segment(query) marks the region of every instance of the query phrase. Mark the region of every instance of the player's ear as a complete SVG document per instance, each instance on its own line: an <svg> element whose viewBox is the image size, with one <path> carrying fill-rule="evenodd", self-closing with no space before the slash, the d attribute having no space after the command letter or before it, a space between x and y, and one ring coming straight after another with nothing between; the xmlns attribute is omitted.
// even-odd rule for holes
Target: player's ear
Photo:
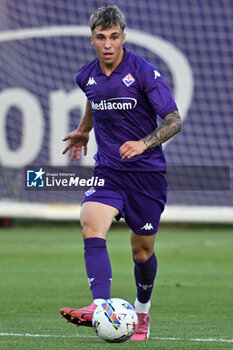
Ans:
<svg viewBox="0 0 233 350"><path fill-rule="evenodd" d="M126 37L126 33L123 33L123 45L125 43Z"/></svg>
<svg viewBox="0 0 233 350"><path fill-rule="evenodd" d="M91 34L90 38L90 42L92 46L93 44L93 36Z"/></svg>

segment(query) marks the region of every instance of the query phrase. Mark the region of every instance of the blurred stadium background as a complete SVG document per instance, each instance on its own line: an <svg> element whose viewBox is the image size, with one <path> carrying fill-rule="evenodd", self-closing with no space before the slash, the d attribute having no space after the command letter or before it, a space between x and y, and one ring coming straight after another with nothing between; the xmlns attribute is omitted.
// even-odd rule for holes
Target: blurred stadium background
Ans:
<svg viewBox="0 0 233 350"><path fill-rule="evenodd" d="M230 170L230 179L226 187L210 190L173 190L169 192L168 204L162 220L166 222L233 222L233 182L232 175L233 153L233 121L232 116L233 58L233 2L225 0L128 0L103 1L63 0L23 0L1 0L0 5L0 185L0 218L18 218L79 219L79 205L82 195L80 191L25 191L25 166L38 169L48 166L70 166L69 157L60 155L64 147L61 140L67 132L75 129L83 113L85 98L75 83L76 72L95 56L88 39L89 34L88 21L91 12L101 6L114 3L127 15L127 48L132 49L156 65L173 91L184 121L183 132L164 147L169 166L196 167L212 167ZM92 157L95 151L94 138L90 144L88 157L81 159L78 165L93 165ZM217 183L221 181L221 171L206 172L206 182L213 180ZM181 174L181 183L185 179L185 175Z"/></svg>

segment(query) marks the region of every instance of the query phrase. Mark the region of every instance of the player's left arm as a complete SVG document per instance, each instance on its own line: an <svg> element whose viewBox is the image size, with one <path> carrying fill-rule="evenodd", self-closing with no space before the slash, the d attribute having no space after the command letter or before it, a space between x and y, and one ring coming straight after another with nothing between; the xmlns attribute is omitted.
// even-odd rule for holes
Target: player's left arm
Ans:
<svg viewBox="0 0 233 350"><path fill-rule="evenodd" d="M174 110L174 111L166 115L163 120L157 128L150 134L146 136L141 140L137 141L128 141L123 144L120 148L120 155L122 160L128 158L126 159L130 159L137 155L143 153L146 149L156 147L168 140L176 134L181 131L182 127L182 121L178 110Z"/></svg>
<svg viewBox="0 0 233 350"><path fill-rule="evenodd" d="M166 115L161 123L152 133L148 135L144 138L142 140L147 148L150 148L155 147L163 143L172 137L177 133L181 131L182 127L182 121L179 113L177 109L171 113L167 115Z"/></svg>

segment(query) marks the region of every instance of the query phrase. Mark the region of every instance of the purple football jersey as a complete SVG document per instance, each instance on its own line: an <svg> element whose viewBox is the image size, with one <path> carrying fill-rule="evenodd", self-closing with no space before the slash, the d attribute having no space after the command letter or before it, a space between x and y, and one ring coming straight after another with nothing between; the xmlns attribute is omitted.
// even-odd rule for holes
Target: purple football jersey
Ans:
<svg viewBox="0 0 233 350"><path fill-rule="evenodd" d="M177 109L177 107L171 92L155 66L133 52L124 49L125 51L123 59L116 69L112 72L110 76L106 76L101 69L99 63L98 58L85 66L77 73L77 83L84 92L90 102L92 109L95 135L98 148L97 154L94 157L97 165L100 164L115 169L131 171L162 171L166 170L166 164L164 155L162 150L162 146L148 149L145 152L130 159L121 160L119 150L123 143L127 141L137 141L149 134L157 127L157 116L163 117Z"/></svg>

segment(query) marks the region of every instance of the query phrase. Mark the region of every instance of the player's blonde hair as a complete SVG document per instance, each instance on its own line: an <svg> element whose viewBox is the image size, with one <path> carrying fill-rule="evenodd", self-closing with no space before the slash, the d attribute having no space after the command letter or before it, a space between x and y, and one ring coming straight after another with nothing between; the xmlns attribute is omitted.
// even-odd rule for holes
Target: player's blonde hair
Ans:
<svg viewBox="0 0 233 350"><path fill-rule="evenodd" d="M92 13L92 14L89 21L89 25L91 29L92 33L94 31L96 27L100 27L102 31L103 30L107 30L113 27L120 27L123 33L125 26L125 17L124 15L116 5L112 5L114 6L101 7Z"/></svg>

